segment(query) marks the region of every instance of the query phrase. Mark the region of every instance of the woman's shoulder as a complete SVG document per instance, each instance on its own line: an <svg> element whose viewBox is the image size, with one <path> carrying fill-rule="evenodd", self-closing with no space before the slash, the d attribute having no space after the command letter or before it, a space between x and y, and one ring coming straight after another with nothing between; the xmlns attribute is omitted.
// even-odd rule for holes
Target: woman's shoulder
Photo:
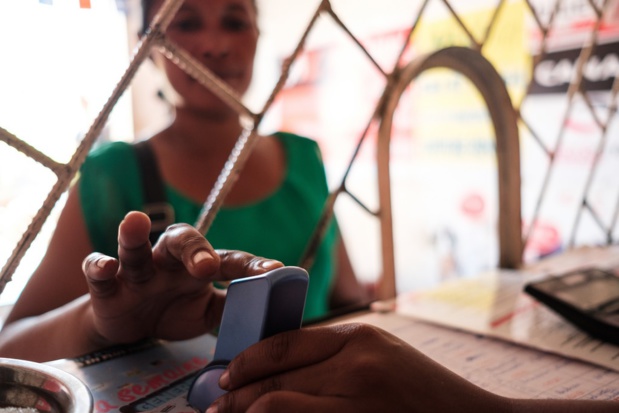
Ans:
<svg viewBox="0 0 619 413"><path fill-rule="evenodd" d="M317 147L318 145L316 141L308 137L285 131L279 131L272 134L286 143L293 145L304 146L308 146Z"/></svg>
<svg viewBox="0 0 619 413"><path fill-rule="evenodd" d="M133 155L133 146L131 143L122 141L115 141L113 142L107 142L100 145L96 147L89 153L88 158L91 159L117 159L117 157L121 157L129 155Z"/></svg>
<svg viewBox="0 0 619 413"><path fill-rule="evenodd" d="M322 155L318 143L314 140L308 137L289 132L280 131L273 134L276 137L282 142L286 151L288 157L294 159L300 156L305 160L313 158L320 163L322 163Z"/></svg>
<svg viewBox="0 0 619 413"><path fill-rule="evenodd" d="M111 171L126 168L128 164L134 164L136 160L134 149L132 144L124 141L117 141L113 142L107 142L93 149L88 155L81 169L83 172L87 170L104 170Z"/></svg>
<svg viewBox="0 0 619 413"><path fill-rule="evenodd" d="M287 160L287 179L291 182L300 182L304 185L308 185L314 188L321 186L326 182L326 178L322 155L318 143L313 139L292 133L286 132L277 132L275 135L283 144Z"/></svg>
<svg viewBox="0 0 619 413"><path fill-rule="evenodd" d="M116 141L114 142L108 142L97 147L91 151L80 169L82 179L99 181L103 179L113 179L117 181L127 179L127 176L136 174L138 170L135 152L132 144L127 142Z"/></svg>

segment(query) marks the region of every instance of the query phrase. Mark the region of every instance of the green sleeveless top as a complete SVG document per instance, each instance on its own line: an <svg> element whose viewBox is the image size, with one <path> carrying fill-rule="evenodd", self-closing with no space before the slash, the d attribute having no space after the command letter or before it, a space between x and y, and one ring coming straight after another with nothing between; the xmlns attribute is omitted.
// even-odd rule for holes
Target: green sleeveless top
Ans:
<svg viewBox="0 0 619 413"><path fill-rule="evenodd" d="M283 143L287 161L287 170L281 186L271 195L250 205L238 207L221 207L206 236L215 249L230 249L246 251L255 255L279 260L286 265L298 265L318 221L328 195L328 188L320 151L316 142L307 138L287 133L280 132L274 135ZM132 145L124 142L112 142L95 149L89 155L81 168L79 185L81 205L92 245L95 250L110 256L117 256L117 230L119 224L127 213L133 210L143 210L143 200L140 171ZM330 290L336 264L335 259L336 226L333 222L320 246L310 272L310 281L304 316L305 320L321 317L327 313ZM187 198L167 184L165 190L168 201L174 209L176 222L195 224L202 206Z"/></svg>

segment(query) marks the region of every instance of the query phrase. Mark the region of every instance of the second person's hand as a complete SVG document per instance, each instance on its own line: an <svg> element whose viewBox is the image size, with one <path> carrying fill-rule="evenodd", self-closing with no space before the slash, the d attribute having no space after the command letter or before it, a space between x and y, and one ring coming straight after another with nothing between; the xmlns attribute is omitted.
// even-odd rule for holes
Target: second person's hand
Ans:
<svg viewBox="0 0 619 413"><path fill-rule="evenodd" d="M400 339L377 327L361 324L345 324L333 326L306 328L276 335L251 346L232 361L218 383L230 392L216 400L206 413L265 412L334 412L495 412L506 411L510 401L481 389L425 356Z"/></svg>

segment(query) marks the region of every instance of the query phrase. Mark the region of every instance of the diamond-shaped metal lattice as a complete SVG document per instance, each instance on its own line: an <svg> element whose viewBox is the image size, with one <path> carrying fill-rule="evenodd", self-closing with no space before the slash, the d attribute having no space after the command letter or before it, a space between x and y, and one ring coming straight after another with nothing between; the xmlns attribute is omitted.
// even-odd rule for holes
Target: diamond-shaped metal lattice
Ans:
<svg viewBox="0 0 619 413"><path fill-rule="evenodd" d="M341 183L331 195L325 207L322 219L300 265L309 265L323 229L332 215L335 198L345 192L381 221L383 249L383 269L380 296L389 297L395 295L395 280L393 258L392 224L389 187L389 138L391 118L403 89L423 70L433 67L448 67L478 80L477 88L484 89L484 75L493 71L484 65L484 47L490 40L506 1L498 1L481 37L477 38L471 25L464 22L454 6L463 2L443 0L426 0L418 2L419 8L412 11L412 25L394 66L388 69L382 67L335 13L329 0L321 1L292 54L285 60L279 80L260 112L254 113L245 106L235 92L186 52L165 37L165 29L181 5L183 0L166 0L139 44L128 67L71 158L66 164L59 163L0 127L0 140L48 168L56 174L57 181L0 273L0 294L62 194L68 187L106 123L113 108L152 48L158 48L171 60L235 109L241 117L245 128L204 205L196 226L201 232L206 233L225 197L240 172L257 136L256 130L288 78L291 66L302 52L308 35L312 31L319 16L328 15L353 41L386 79L386 87L353 153ZM530 222L534 223L538 216L554 166L555 155L562 147L566 120L573 108L573 101L582 99L599 128L600 138L595 161L603 155L608 137L609 126L616 116L619 82L615 76L607 111L597 111L583 87L583 73L586 63L598 44L598 32L608 11L618 6L615 0L596 1L589 0L588 4L596 17L589 39L582 49L568 93L564 121L550 149L520 110L529 95L531 83L524 97L516 107L504 105L509 99L497 102L498 107L493 107L497 85L486 89L486 101L493 118L497 135L497 153L504 149L509 153L499 154L499 187L509 192L501 202L505 208L513 207L508 217L499 217L499 231L507 234L500 242L502 251L499 266L516 267L522 263L522 246L530 237L535 225L530 225L523 237L520 225L520 213L518 135L502 137L517 119L521 131L526 130L548 158L548 165ZM462 49L451 49L406 61L410 46L409 42L430 3L438 3L444 6L468 37L470 53L462 53ZM372 212L346 189L346 179L373 122L381 122L377 160L379 168L380 206L378 211ZM619 213L619 199L611 219L600 217L589 201L589 191L598 165L594 162L582 195L582 206L573 225L572 243L583 214L589 213L605 234L608 244L613 242L613 232ZM554 17L564 1L555 1L548 18L543 18L530 0L525 0L533 21L542 35L538 59L545 56L548 36L553 29ZM512 182L500 182L504 177Z"/></svg>

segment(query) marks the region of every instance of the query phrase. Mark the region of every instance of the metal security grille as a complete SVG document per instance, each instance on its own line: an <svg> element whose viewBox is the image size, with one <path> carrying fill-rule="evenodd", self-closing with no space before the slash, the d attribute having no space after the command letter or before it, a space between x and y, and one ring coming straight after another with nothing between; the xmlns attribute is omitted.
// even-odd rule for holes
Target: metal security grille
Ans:
<svg viewBox="0 0 619 413"><path fill-rule="evenodd" d="M335 12L330 1L321 1L293 52L284 62L279 80L260 111L254 113L244 105L239 96L211 72L164 36L167 27L183 0L166 0L138 45L128 67L68 163L59 163L4 129L0 128L0 140L54 172L58 179L0 273L0 294L62 194L66 191L106 123L112 110L153 47L160 49L164 55L218 96L238 112L245 128L209 196L195 225L202 232L206 234L218 210L241 170L257 136L257 128L286 83L292 66L303 50L309 33L316 29L318 16L330 18L349 36L386 80L386 86L363 133L359 138L341 183L331 195L325 207L323 218L310 241L301 266L309 266L324 229L331 217L336 198L343 192L358 200L346 187L346 180L373 123L380 124L376 160L378 166L380 207L374 211L357 201L366 210L380 219L381 229L383 269L380 282L380 297L385 298L395 295L395 279L389 169L389 147L392 118L402 93L415 78L426 70L439 67L454 70L469 78L484 98L495 130L499 180L499 219L500 267L515 268L522 264L523 249L536 227L532 224L523 230L520 195L520 146L524 137L533 140L547 158L547 165L533 209L527 218L530 223L535 223L545 200L557 153L563 149L567 121L575 109L575 102L582 102L597 126L598 143L594 161L581 194L581 205L572 226L571 244L575 243L576 235L583 216L592 217L609 244L616 242L613 233L619 212L619 196L613 212L602 216L594 207L589 194L595 179L598 162L607 149L610 125L616 121L619 63L609 66L610 73L604 78L609 100L601 107L593 102L589 92L591 85L586 75L595 56L618 55L615 47L606 45L601 35L609 18L618 18L619 2L615 0L583 0L579 2L593 17L585 39L574 58L569 73L569 86L565 92L566 104L556 136L547 140L521 108L540 85L533 75L523 97L514 106L500 75L485 57L485 46L491 41L507 1L497 1L492 15L482 30L463 19L456 7L466 1L430 0L411 2L411 13L414 17L394 67L383 68ZM424 56L414 56L410 42L430 5L441 4L466 34L470 43L462 47L446 47ZM525 0L526 8L540 36L533 68L537 68L551 53L548 44L558 24L555 18L562 7L572 7L575 1L539 1Z"/></svg>

